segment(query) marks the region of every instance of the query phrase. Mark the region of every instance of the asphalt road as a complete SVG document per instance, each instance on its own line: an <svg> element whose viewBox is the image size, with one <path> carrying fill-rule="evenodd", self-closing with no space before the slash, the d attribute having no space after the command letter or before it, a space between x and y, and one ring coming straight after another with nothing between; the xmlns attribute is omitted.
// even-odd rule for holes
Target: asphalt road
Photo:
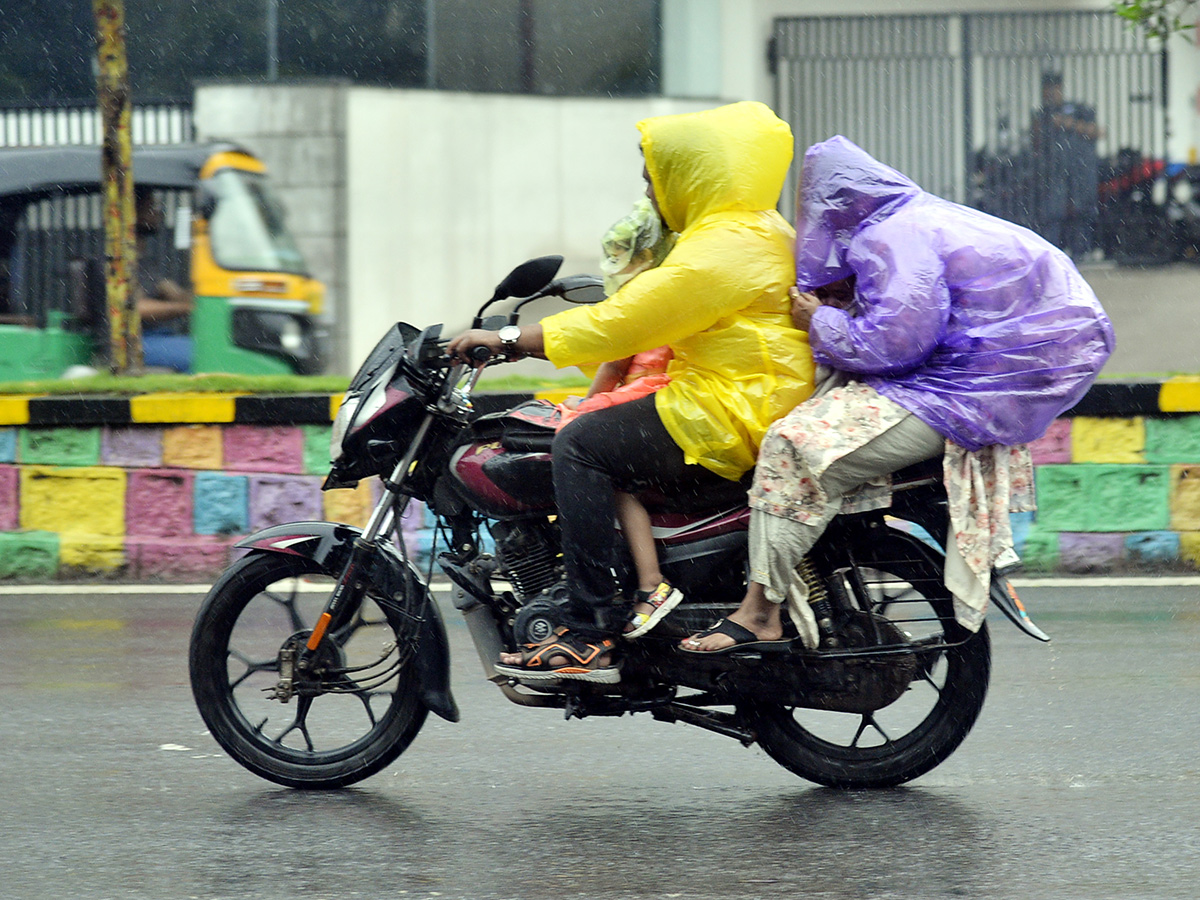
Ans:
<svg viewBox="0 0 1200 900"><path fill-rule="evenodd" d="M186 640L199 593L61 593L59 588L0 593L0 681L6 697L0 723L0 898L62 898L498 898L960 898L1195 898L1200 870L1200 717L1200 583L1182 578L1141 586L1110 582L1024 587L1023 598L1055 642L1038 645L1001 620L992 621L995 662L991 694L977 727L952 759L904 789L847 794L818 788L791 776L758 750L715 735L639 717L563 722L560 713L514 708L483 680L463 624L449 617L461 724L433 719L398 763L352 790L314 794L280 789L250 775L225 756L205 732L186 683Z"/></svg>

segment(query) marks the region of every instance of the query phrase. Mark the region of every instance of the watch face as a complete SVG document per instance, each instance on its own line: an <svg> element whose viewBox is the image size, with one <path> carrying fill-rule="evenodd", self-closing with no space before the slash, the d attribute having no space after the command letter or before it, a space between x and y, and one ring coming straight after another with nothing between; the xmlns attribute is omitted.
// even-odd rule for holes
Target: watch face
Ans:
<svg viewBox="0 0 1200 900"><path fill-rule="evenodd" d="M507 344L513 344L519 339L521 332L519 326L513 325L506 325L499 329L497 333L502 343Z"/></svg>

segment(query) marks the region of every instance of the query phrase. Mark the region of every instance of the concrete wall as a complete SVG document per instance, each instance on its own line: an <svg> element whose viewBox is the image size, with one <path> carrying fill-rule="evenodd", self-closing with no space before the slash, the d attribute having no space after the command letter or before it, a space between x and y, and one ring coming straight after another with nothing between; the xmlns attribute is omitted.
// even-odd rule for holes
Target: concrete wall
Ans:
<svg viewBox="0 0 1200 900"><path fill-rule="evenodd" d="M202 138L225 137L245 143L266 160L314 274L328 283L333 372L351 373L392 321L407 320L420 325L443 321L450 331L462 327L503 276L524 259L552 253L565 256L563 273L597 271L600 235L644 192L635 122L648 116L706 108L712 102L662 99L578 99L434 92L318 84L285 86L201 85L196 92L196 124ZM544 364L524 368L546 372Z"/></svg>
<svg viewBox="0 0 1200 900"><path fill-rule="evenodd" d="M452 332L468 325L470 317L512 267L530 257L557 253L565 257L562 273L597 272L600 235L644 192L636 122L644 117L704 107L711 104L648 99L636 100L574 99L359 89L349 93L347 114L348 282L354 320L349 347L351 358L362 359L380 335L380 325L398 318L421 324L443 321Z"/></svg>

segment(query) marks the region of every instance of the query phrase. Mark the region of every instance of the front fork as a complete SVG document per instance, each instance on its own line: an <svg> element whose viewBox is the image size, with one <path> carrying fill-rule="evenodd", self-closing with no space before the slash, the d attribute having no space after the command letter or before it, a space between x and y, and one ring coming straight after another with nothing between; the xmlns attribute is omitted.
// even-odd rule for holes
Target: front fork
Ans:
<svg viewBox="0 0 1200 900"><path fill-rule="evenodd" d="M389 539L408 501L402 490L433 423L438 414L463 415L467 409L454 399L455 387L465 367L460 363L450 369L443 390L432 407L428 407L425 417L402 458L383 482L383 492L362 533L354 541L352 550L296 665L302 670L306 669L330 627L336 630L346 625L362 603L366 589L366 580L361 575L363 569L378 551L379 542ZM469 397L484 369L480 365L475 369L463 394L464 399Z"/></svg>
<svg viewBox="0 0 1200 900"><path fill-rule="evenodd" d="M336 631L347 624L360 607L366 592L367 580L362 577L363 570L378 551L379 543L389 538L408 500L400 491L434 419L432 411L426 416L403 458L383 482L383 492L362 533L354 539L351 550L334 587L296 663L297 668L303 671L309 667L321 642L331 627Z"/></svg>

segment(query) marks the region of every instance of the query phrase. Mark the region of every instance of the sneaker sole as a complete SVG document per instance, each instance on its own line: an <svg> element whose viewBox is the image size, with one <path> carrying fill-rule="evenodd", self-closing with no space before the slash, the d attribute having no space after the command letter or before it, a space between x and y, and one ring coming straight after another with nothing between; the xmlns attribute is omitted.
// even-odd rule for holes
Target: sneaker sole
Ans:
<svg viewBox="0 0 1200 900"><path fill-rule="evenodd" d="M597 669L587 669L576 667L567 667L543 671L530 671L526 669L498 664L494 664L493 668L500 674L528 683L550 683L566 680L572 680L592 683L609 684L620 683L620 671L616 666Z"/></svg>

